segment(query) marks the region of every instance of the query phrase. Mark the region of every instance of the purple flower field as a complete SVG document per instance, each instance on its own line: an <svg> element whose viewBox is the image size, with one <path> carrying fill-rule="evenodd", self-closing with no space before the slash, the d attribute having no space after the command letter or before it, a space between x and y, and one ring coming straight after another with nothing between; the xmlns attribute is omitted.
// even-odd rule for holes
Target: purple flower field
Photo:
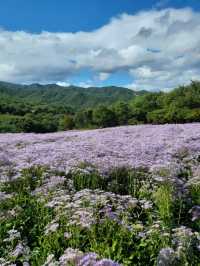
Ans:
<svg viewBox="0 0 200 266"><path fill-rule="evenodd" d="M83 131L72 131L48 134L0 134L0 161L1 169L11 167L18 170L35 164L46 165L61 170L67 171L72 167L82 162L88 162L95 165L101 170L108 168L123 166L127 166L134 167L143 166L151 168L160 165L168 165L173 159L175 154L187 151L190 155L200 153L200 123L194 124L162 125L151 125L131 126Z"/></svg>
<svg viewBox="0 0 200 266"><path fill-rule="evenodd" d="M193 124L161 125L148 125L130 126L82 131L72 131L47 134L0 134L0 265L5 266L19 265L30 266L93 266L194 265L200 265L200 127L200 123Z"/></svg>

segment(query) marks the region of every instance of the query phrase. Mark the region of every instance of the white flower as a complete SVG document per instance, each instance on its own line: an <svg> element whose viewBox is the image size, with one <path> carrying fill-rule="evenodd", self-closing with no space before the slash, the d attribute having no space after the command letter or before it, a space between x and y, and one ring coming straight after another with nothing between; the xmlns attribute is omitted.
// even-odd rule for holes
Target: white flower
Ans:
<svg viewBox="0 0 200 266"><path fill-rule="evenodd" d="M48 235L50 233L56 232L59 227L59 223L49 223L51 224L47 225L45 232L45 235Z"/></svg>

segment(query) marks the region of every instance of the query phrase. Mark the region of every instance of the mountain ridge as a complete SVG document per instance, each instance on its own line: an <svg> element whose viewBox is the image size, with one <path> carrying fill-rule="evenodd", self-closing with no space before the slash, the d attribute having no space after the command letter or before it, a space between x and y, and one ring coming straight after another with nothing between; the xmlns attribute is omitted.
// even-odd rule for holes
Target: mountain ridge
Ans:
<svg viewBox="0 0 200 266"><path fill-rule="evenodd" d="M85 88L73 85L67 86L61 86L57 84L47 84L43 85L38 83L31 84L29 85L25 85L10 83L0 81L0 97L7 97L11 99L20 101L22 100L26 102L32 102L44 104L50 104L67 105L71 107L80 109L90 107L94 107L100 104L106 104L108 105L118 101L127 101L131 100L135 97L147 93L146 91L134 91L130 89L122 87L113 86L97 87L91 87Z"/></svg>

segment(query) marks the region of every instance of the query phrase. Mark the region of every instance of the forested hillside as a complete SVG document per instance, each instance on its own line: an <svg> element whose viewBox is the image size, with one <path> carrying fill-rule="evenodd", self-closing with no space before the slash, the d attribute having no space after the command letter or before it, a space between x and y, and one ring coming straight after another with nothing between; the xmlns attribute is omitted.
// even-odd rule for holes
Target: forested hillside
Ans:
<svg viewBox="0 0 200 266"><path fill-rule="evenodd" d="M41 85L37 84L28 86L18 85L7 83L0 83L0 132L52 132L60 130L65 130L77 128L92 128L107 127L121 125L128 125L152 123L154 124L200 122L200 82L193 82L188 86L183 86L175 89L169 93L159 92L152 93L143 91L137 92L124 88L114 87L96 88L62 87L55 85Z"/></svg>
<svg viewBox="0 0 200 266"><path fill-rule="evenodd" d="M2 82L0 82L0 96L9 101L22 102L30 104L38 105L42 105L46 104L56 106L67 106L73 108L74 110L81 109L89 107L94 107L100 103L107 104L111 104L119 100L125 101L129 100L135 96L140 95L144 95L145 91L136 92L126 88L112 86L108 87L96 88L97 87L84 88L75 86L63 87L55 84L43 85L38 84L26 85L20 85Z"/></svg>

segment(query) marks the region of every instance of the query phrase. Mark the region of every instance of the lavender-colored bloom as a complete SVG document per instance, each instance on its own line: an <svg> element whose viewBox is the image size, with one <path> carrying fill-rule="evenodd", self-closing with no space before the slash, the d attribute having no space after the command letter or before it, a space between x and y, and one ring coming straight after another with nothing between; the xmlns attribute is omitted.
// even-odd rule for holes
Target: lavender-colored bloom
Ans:
<svg viewBox="0 0 200 266"><path fill-rule="evenodd" d="M172 237L173 249L167 248L161 250L158 257L157 265L172 265L179 255L185 251L191 243L195 242L195 248L199 245L198 241L194 242L197 238L192 229L182 226L173 230L171 235L162 230L161 224L157 219L151 227L140 225L140 213L145 216L151 211L156 220L153 202L144 198L136 199L129 195L120 195L99 190L84 189L77 192L70 176L59 176L58 171L70 172L81 172L87 175L92 173L96 170L90 165L94 165L102 173L109 173L110 168L124 166L136 167L144 166L152 170L148 177L151 178L150 194L159 183L168 180L173 184L176 197L187 196L187 191L186 180L180 175L184 160L186 166L194 160L194 156L200 154L200 123L194 124L152 126L152 125L120 127L87 131L75 131L46 134L0 134L0 182L11 178L11 172L14 178L18 177L21 169L35 165L45 165L49 166L37 188L32 193L38 201L43 201L46 206L52 208L55 218L44 227L44 235L56 234L58 229L62 226L61 218L65 219L63 237L69 245L74 238L74 227L87 231L95 222L100 226L108 219L116 222L123 228L136 234L138 239L150 237L155 231L166 237ZM52 266L58 265L63 266L71 264L78 266L119 266L119 264L109 259L102 259L95 253L85 254L79 250L68 248L57 262L53 254L47 257L45 265ZM30 254L27 248L26 239L22 242L20 233L14 229L7 232L3 244L9 246L14 241L15 249L9 248L9 255L17 259L19 256L29 260ZM14 208L6 212L7 218L17 216L23 209L16 205ZM193 221L200 219L200 206L194 206L191 211ZM5 200L15 195L0 192L0 200ZM142 187L144 192L149 188L144 186L146 181L141 180ZM196 180L198 178L199 168L196 166L195 173ZM86 168L81 168L80 162L87 162Z"/></svg>
<svg viewBox="0 0 200 266"><path fill-rule="evenodd" d="M98 255L94 253L89 253L85 255L84 255L80 261L77 266L120 266L120 264L109 259L100 259L99 261L98 256Z"/></svg>
<svg viewBox="0 0 200 266"><path fill-rule="evenodd" d="M116 212L112 211L112 206L110 205L106 205L103 209L99 211L99 215L100 214L109 219L115 221L119 222L120 221L118 216Z"/></svg>
<svg viewBox="0 0 200 266"><path fill-rule="evenodd" d="M196 220L200 219L200 206L196 205L198 206L193 206L192 209L190 209L189 213L193 214L192 215L192 221L196 221Z"/></svg>
<svg viewBox="0 0 200 266"><path fill-rule="evenodd" d="M0 134L0 140L1 152L0 156L2 177L4 176L3 171L12 166L17 171L33 165L47 165L54 169L58 169L62 171L67 171L81 162L87 161L89 164L97 166L100 170L104 172L109 168L123 166L137 167L142 166L153 168L157 166L165 166L170 165L174 158L180 151L187 150L187 156L194 154L200 153L200 123L192 124L168 125L152 125L128 126L104 129L100 129L87 131L73 131L45 134ZM97 156L101 150L104 156Z"/></svg>
<svg viewBox="0 0 200 266"><path fill-rule="evenodd" d="M5 192L1 192L0 190L0 201L2 201L8 199L12 197L12 194L6 194Z"/></svg>
<svg viewBox="0 0 200 266"><path fill-rule="evenodd" d="M11 254L12 257L17 258L22 255L23 255L25 251L25 247L21 244L23 243L19 243L15 248L14 250Z"/></svg>
<svg viewBox="0 0 200 266"><path fill-rule="evenodd" d="M140 200L141 206L143 209L148 210L152 208L153 204L151 201L144 200Z"/></svg>
<svg viewBox="0 0 200 266"><path fill-rule="evenodd" d="M23 266L29 266L31 265L27 262L23 262Z"/></svg>
<svg viewBox="0 0 200 266"><path fill-rule="evenodd" d="M55 222L51 222L53 223L48 224L45 229L45 235L49 235L48 234L56 232L59 227L59 223Z"/></svg>
<svg viewBox="0 0 200 266"><path fill-rule="evenodd" d="M77 265L82 257L83 257L83 253L77 249L67 248L64 253L59 259L59 265L61 266L65 266L71 263L72 264L73 264Z"/></svg>
<svg viewBox="0 0 200 266"><path fill-rule="evenodd" d="M19 240L21 237L21 236L20 232L14 229L12 229L8 231L8 233L9 237L3 240L3 242L11 242L15 240Z"/></svg>
<svg viewBox="0 0 200 266"><path fill-rule="evenodd" d="M72 234L67 232L64 233L64 238L66 239L70 239L72 236Z"/></svg>
<svg viewBox="0 0 200 266"><path fill-rule="evenodd" d="M138 235L139 238L145 238L146 237L146 233L144 232L139 232Z"/></svg>
<svg viewBox="0 0 200 266"><path fill-rule="evenodd" d="M157 266L173 266L175 262L176 258L176 254L174 250L171 248L164 248L160 250L157 260Z"/></svg>
<svg viewBox="0 0 200 266"><path fill-rule="evenodd" d="M120 264L117 264L119 263L113 261L109 259L103 259L99 261L94 265L97 266L120 266Z"/></svg>
<svg viewBox="0 0 200 266"><path fill-rule="evenodd" d="M89 253L87 254L81 258L81 259L77 266L91 266L96 265L97 259L98 258L97 254L93 253Z"/></svg>
<svg viewBox="0 0 200 266"><path fill-rule="evenodd" d="M55 256L52 254L48 255L48 256L45 262L42 266L55 266L59 264L55 261Z"/></svg>

